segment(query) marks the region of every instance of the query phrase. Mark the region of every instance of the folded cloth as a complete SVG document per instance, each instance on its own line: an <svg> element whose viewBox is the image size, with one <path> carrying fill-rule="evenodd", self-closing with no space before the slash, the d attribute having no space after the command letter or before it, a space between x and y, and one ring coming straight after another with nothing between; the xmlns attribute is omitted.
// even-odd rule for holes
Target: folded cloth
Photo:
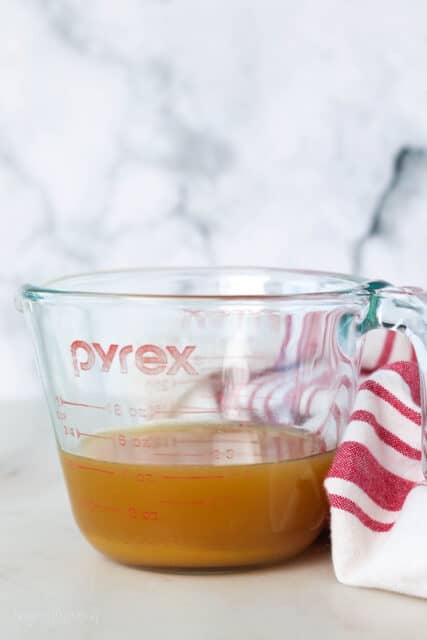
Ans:
<svg viewBox="0 0 427 640"><path fill-rule="evenodd" d="M427 598L427 486L421 469L421 434L420 389L417 365L412 355L408 359L408 347L403 344L400 352L406 359L386 364L372 373L372 365L364 369L371 372L360 384L351 418L325 483L331 510L331 531L333 564L337 579L344 584L383 589ZM400 355L394 344L394 357ZM391 353L389 336L387 350Z"/></svg>
<svg viewBox="0 0 427 640"><path fill-rule="evenodd" d="M200 379L181 399L185 404L209 406L226 420L246 419L271 425L291 423L298 412L314 417L303 422L323 439L328 449L328 437L335 447L337 435L345 432L325 484L331 507L332 556L337 579L345 584L386 589L427 598L427 488L421 470L421 428L419 376L415 353L409 341L400 333L378 329L366 335L361 361L362 378L349 424L344 410L352 399L347 394L352 392L352 383L342 365L339 374L328 365L324 369L318 364L314 376L311 361L314 352L322 361L323 352L318 353L325 315L313 313L306 316L302 325L291 330L291 318L287 320L280 352L260 370L244 371L235 366L225 367ZM355 373L350 363L349 377ZM309 364L305 377L304 361Z"/></svg>

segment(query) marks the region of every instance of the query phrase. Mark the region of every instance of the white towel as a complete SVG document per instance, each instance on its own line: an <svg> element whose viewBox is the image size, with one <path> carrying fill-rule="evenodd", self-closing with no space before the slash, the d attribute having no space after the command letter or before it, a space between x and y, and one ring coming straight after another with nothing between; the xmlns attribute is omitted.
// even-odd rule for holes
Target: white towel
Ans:
<svg viewBox="0 0 427 640"><path fill-rule="evenodd" d="M427 488L421 466L421 433L420 394L418 369L411 353L411 360L406 359L387 364L372 372L360 384L350 422L325 483L331 509L332 558L336 577L341 582L348 585L378 588L427 598ZM396 358L400 351L389 340L387 346L380 344L376 351L388 350L387 360L393 352ZM370 360L369 368L374 368L372 352L365 349L365 363ZM399 355L408 356L408 347L403 343Z"/></svg>

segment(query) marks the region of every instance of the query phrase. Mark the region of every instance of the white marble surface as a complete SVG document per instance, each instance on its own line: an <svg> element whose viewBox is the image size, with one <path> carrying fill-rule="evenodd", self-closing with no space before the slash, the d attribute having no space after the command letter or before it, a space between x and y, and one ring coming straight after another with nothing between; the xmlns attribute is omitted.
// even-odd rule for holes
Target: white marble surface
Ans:
<svg viewBox="0 0 427 640"><path fill-rule="evenodd" d="M0 330L0 376L1 418L0 441L0 635L9 638L116 638L150 631L150 638L260 639L277 637L308 638L422 638L425 634L425 603L392 595L344 588L335 582L327 549L319 547L287 567L231 576L179 576L126 569L105 560L88 547L73 524L45 412L21 399L41 394L23 318L13 308L13 295L21 282L41 282L66 273L96 269L155 265L256 264L352 271L408 284L427 285L427 85L425 81L427 4L422 0L364 0L354 3L331 0L120 0L0 0Z"/></svg>
<svg viewBox="0 0 427 640"><path fill-rule="evenodd" d="M360 272L404 283L427 285L427 210L427 86L425 80L427 4L423 1L362 0L354 4L337 0L203 0L16 0L0 0L0 328L7 339L0 341L0 395L7 398L38 394L28 337L12 303L14 291L22 281L40 282L63 274L100 268L173 264L261 264Z"/></svg>
<svg viewBox="0 0 427 640"><path fill-rule="evenodd" d="M122 638L147 637L155 639L260 640L280 638L332 640L369 639L400 640L404 637L414 640L425 638L426 605L424 601L382 592L344 587L336 582L332 569L328 543L323 541L296 560L280 567L242 573L203 575L180 575L127 568L105 559L85 542L73 521L45 410L40 404L4 403L0 406L3 423L19 435L13 441L0 429L0 607L1 637L10 640L44 640L48 638L109 640Z"/></svg>

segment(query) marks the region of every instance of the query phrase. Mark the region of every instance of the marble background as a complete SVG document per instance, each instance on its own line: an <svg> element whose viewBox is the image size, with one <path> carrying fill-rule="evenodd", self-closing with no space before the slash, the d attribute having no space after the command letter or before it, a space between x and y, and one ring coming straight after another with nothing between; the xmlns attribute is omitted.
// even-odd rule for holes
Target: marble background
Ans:
<svg viewBox="0 0 427 640"><path fill-rule="evenodd" d="M39 395L31 348L22 317L13 308L14 291L23 281L39 282L63 274L94 269L151 265L259 264L349 271L427 287L427 116L427 5L424 0L358 0L251 0L0 0L0 323L1 397Z"/></svg>

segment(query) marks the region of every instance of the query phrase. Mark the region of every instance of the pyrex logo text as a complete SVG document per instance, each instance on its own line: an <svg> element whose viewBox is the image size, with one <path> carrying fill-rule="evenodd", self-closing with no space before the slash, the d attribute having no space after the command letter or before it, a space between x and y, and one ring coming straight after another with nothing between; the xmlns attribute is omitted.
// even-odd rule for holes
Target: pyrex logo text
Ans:
<svg viewBox="0 0 427 640"><path fill-rule="evenodd" d="M71 345L71 354L75 377L80 375L80 371L89 371L98 363L102 372L109 372L114 361L118 359L121 374L128 374L129 357L134 361L137 368L146 375L158 375L164 373L168 375L174 375L181 370L190 375L199 375L188 359L197 347L188 344L181 352L175 345L168 345L163 348L154 344L146 344L138 346L134 351L134 345L126 345L122 347L117 344L110 344L105 350L98 341L90 343L80 340L74 340Z"/></svg>

